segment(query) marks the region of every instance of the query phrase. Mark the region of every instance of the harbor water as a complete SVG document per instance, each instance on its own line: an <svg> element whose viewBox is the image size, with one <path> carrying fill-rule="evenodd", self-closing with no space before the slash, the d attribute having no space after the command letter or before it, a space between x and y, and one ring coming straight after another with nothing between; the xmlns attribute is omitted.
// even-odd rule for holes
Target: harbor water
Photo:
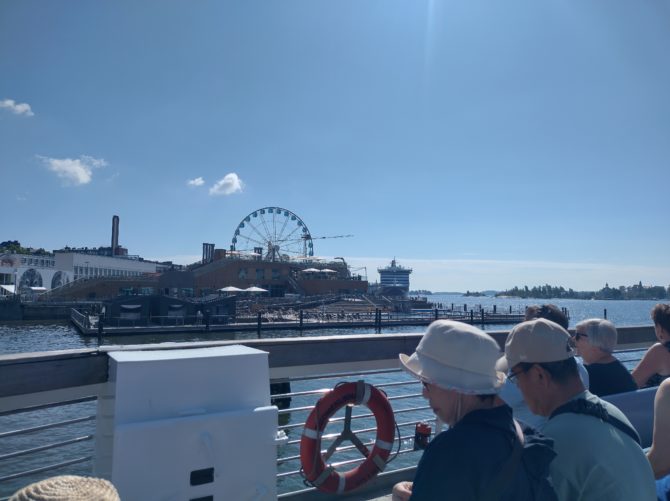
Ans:
<svg viewBox="0 0 670 501"><path fill-rule="evenodd" d="M97 348L98 339L80 336L72 326L66 323L54 324L0 324L0 353L37 352L81 348ZM603 301L547 300L569 311L572 327L580 320L605 315L618 326L651 325L650 310L658 301ZM16 415L0 416L0 433L37 425L46 421L58 421L95 414L96 402L87 402L70 406ZM62 450L58 449L47 451L29 459L0 461L0 477L44 465L92 455L93 441L85 441ZM53 442L77 436L93 435L95 428L94 420L72 426L4 439L0 447L8 452L27 449L36 443ZM197 341L256 338L256 332L236 333L203 333L197 334L181 334L105 337L103 343L107 345ZM511 307L515 310L524 306L544 302L511 298L467 297L459 295L433 295L428 299L447 308L467 305L468 309L482 307L489 310L495 304L500 312ZM387 388L389 396L416 393L416 398L402 400L400 406L421 406L426 404L420 396L421 389L418 383L415 387ZM338 380L309 380L293 383L292 391L301 392L332 388ZM335 329L304 331L303 336L319 336L374 333L374 328L364 329ZM365 378L372 385L412 380L406 374L397 372L389 374L376 374ZM0 483L0 498L7 496L28 482L37 480L43 476L37 475L33 478L22 478ZM60 469L52 474L91 474L91 461ZM278 485L280 493L305 487L296 477L279 478ZM619 352L618 357L631 369L637 362L643 351ZM422 452L418 451L398 457L397 462L402 466L415 465ZM426 327L405 326L381 329L383 333L422 332ZM295 397L291 407L312 406L316 400L317 395ZM302 424L307 416L306 412L286 415L283 424ZM264 331L262 337L300 336L300 331ZM279 456L284 457L298 454L298 445L284 445L279 447ZM298 469L299 464L278 464L279 473ZM418 411L414 418L429 420L433 417L430 410ZM297 427L288 431L289 440L294 440L300 436L301 428ZM508 330L510 325L486 325L485 330ZM403 448L411 447L411 437L403 433ZM360 423L367 428L370 423Z"/></svg>
<svg viewBox="0 0 670 501"><path fill-rule="evenodd" d="M601 318L605 316L617 326L628 326L651 325L650 310L659 301L641 300L620 301L555 299L551 300L535 300L515 298L467 297L456 294L436 294L428 297L429 301L447 308L476 308L492 309L494 305L502 312L511 308L514 312L529 305L550 302L569 311L571 328L580 320L597 317ZM83 348L95 348L99 345L97 339L80 336L72 325L65 322L48 324L38 323L0 324L0 354L33 352ZM257 338L255 332L204 332L196 334L173 333L130 336L105 336L102 342L106 345L119 345L144 344L166 342L185 342ZM352 329L319 329L311 331L287 330L263 330L262 337L326 336L332 335L376 333L375 329L371 327ZM397 327L382 327L382 333L423 332L426 327L418 326L401 326ZM490 324L482 327L486 330L506 330L511 326Z"/></svg>

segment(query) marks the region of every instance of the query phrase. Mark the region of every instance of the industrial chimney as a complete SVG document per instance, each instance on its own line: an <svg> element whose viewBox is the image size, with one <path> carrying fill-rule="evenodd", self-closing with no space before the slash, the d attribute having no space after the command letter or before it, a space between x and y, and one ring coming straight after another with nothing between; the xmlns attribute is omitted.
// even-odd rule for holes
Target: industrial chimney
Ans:
<svg viewBox="0 0 670 501"><path fill-rule="evenodd" d="M117 255L118 246L119 228L119 217L115 214L112 219L112 229L111 248L112 256Z"/></svg>
<svg viewBox="0 0 670 501"><path fill-rule="evenodd" d="M213 261L214 257L215 244L211 243L203 243L202 246L202 262L204 263L208 263Z"/></svg>

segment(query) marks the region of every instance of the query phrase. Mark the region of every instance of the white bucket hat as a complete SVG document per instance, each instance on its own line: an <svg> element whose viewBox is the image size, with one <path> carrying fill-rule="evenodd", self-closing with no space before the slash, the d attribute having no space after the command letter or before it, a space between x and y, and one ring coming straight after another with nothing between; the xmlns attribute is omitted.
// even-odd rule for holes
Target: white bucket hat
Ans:
<svg viewBox="0 0 670 501"><path fill-rule="evenodd" d="M14 494L9 501L120 501L119 495L113 484L105 479L72 475L62 475L53 477L28 485Z"/></svg>
<svg viewBox="0 0 670 501"><path fill-rule="evenodd" d="M430 324L418 345L414 354L408 356L404 354L399 355L400 361L404 369L422 381L429 382L445 389L451 389L466 394L488 394L497 393L505 381L505 373L496 371L495 364L501 354L499 347L495 340L480 329L464 323L448 320L438 320Z"/></svg>

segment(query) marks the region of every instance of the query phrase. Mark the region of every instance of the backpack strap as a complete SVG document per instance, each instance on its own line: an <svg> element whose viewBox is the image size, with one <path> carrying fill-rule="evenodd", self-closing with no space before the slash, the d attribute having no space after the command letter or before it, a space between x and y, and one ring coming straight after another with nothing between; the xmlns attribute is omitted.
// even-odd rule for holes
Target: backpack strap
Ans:
<svg viewBox="0 0 670 501"><path fill-rule="evenodd" d="M515 419L513 421L517 432L512 445L512 451L510 455L505 461L496 475L479 498L480 501L499 501L501 493L506 491L514 479L517 470L521 462L521 458L523 450L523 446L521 440L523 440L523 432L519 437L520 427Z"/></svg>
<svg viewBox="0 0 670 501"><path fill-rule="evenodd" d="M639 445L642 443L636 430L626 423L608 413L607 409L600 403L593 402L580 398L581 399L572 400L554 410L549 419L551 419L561 414L569 413L589 415L597 418L613 426L630 437Z"/></svg>

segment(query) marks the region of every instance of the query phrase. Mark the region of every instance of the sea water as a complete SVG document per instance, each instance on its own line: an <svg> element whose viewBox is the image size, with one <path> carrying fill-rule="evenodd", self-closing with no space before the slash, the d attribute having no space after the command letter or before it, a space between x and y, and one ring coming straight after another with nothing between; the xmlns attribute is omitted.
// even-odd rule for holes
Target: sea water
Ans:
<svg viewBox="0 0 670 501"><path fill-rule="evenodd" d="M499 312L509 311L510 306L515 311L522 311L526 306L548 302L568 310L571 328L581 320L588 318L601 318L605 316L617 326L629 326L652 325L650 310L659 301L647 300L637 300L623 301L554 299L550 300L533 300L516 298L468 297L455 294L427 296L429 301L442 304L446 308L463 309L466 305L468 310L481 307L490 311L495 304ZM97 338L80 336L74 327L67 323L15 323L0 325L0 354L35 352L82 348L96 348L99 344ZM124 336L105 336L102 341L106 345L147 344L165 342L186 342L245 339L257 338L256 332L203 332L201 333L177 333ZM262 337L272 338L281 337L320 336L375 333L375 328L344 329L340 328L308 330L262 330ZM382 333L424 332L425 326L382 327ZM512 326L491 324L483 327L484 330L507 330Z"/></svg>

